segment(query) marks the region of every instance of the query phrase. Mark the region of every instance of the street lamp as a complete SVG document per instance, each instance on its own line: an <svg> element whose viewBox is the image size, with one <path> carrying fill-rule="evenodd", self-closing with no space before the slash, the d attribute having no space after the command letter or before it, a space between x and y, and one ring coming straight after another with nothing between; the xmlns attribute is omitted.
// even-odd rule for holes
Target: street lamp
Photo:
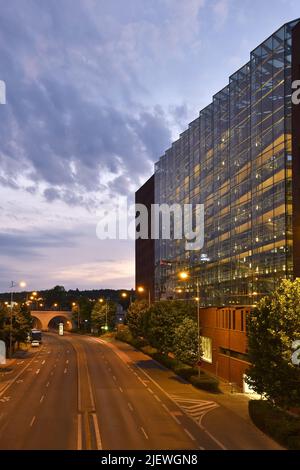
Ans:
<svg viewBox="0 0 300 470"><path fill-rule="evenodd" d="M200 350L200 290L199 281L197 277L196 279L196 297L195 299L197 303L197 326L198 346L197 350L198 364L198 375L200 378L200 363L201 359ZM190 274L186 271L181 271L178 275L180 279L184 281L188 279Z"/></svg>
<svg viewBox="0 0 300 470"><path fill-rule="evenodd" d="M78 304L75 302L73 302L72 305L73 307L77 307L77 322L78 330L80 330L80 308L79 304Z"/></svg>
<svg viewBox="0 0 300 470"><path fill-rule="evenodd" d="M138 286L137 289L138 292L142 294L145 293L146 289L144 286ZM148 289L148 304L150 308L151 305L151 293L149 287Z"/></svg>
<svg viewBox="0 0 300 470"><path fill-rule="evenodd" d="M106 323L104 328L106 332L108 329L108 302L106 299L106 308L105 313ZM99 301L100 303L104 303L104 299L102 298L100 298Z"/></svg>
<svg viewBox="0 0 300 470"><path fill-rule="evenodd" d="M10 360L12 357L12 336L13 310L13 288L18 286L23 288L26 287L26 283L23 281L22 281L18 283L14 281L11 281L11 283L10 288L12 289L11 293L10 312L10 325L9 344L9 352Z"/></svg>

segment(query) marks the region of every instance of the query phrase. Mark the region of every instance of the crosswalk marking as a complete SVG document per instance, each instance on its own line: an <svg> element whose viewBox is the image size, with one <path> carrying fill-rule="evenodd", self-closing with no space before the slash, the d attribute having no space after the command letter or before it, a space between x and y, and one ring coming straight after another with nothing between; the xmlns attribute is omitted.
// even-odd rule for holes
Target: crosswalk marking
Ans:
<svg viewBox="0 0 300 470"><path fill-rule="evenodd" d="M219 406L216 402L197 399L187 398L176 395L169 394L170 398L175 401L179 408L180 408L195 421L200 425L202 419L205 414L219 407Z"/></svg>

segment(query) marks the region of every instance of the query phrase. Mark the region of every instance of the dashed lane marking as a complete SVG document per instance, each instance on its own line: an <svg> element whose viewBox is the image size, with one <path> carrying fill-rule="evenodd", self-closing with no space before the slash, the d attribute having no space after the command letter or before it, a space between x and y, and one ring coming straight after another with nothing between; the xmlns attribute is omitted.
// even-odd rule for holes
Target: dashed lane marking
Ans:
<svg viewBox="0 0 300 470"><path fill-rule="evenodd" d="M147 440L149 439L149 438L146 432L142 426L141 429L141 430Z"/></svg>
<svg viewBox="0 0 300 470"><path fill-rule="evenodd" d="M30 423L30 427L32 427L36 419L36 417L34 416L31 421Z"/></svg>
<svg viewBox="0 0 300 470"><path fill-rule="evenodd" d="M134 411L132 406L131 403L128 403L128 406L131 412L132 411L133 412Z"/></svg>
<svg viewBox="0 0 300 470"><path fill-rule="evenodd" d="M195 437L185 428L184 429L185 433L189 436L191 440L196 441Z"/></svg>

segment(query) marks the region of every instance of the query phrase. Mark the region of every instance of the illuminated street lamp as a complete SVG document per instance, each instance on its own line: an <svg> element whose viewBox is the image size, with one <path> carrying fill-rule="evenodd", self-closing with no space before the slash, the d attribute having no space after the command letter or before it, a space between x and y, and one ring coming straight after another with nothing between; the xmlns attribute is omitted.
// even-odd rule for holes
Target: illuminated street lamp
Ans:
<svg viewBox="0 0 300 470"><path fill-rule="evenodd" d="M145 293L146 292L146 288L143 286L138 286L137 289L137 291L141 294ZM149 287L148 289L148 304L150 308L151 305L151 293Z"/></svg>
<svg viewBox="0 0 300 470"><path fill-rule="evenodd" d="M78 304L75 302L73 302L72 305L73 307L77 307L77 325L79 331L80 328L80 308L79 304Z"/></svg>
<svg viewBox="0 0 300 470"><path fill-rule="evenodd" d="M196 280L196 295L195 299L197 303L197 322L198 342L198 349L197 353L198 361L198 375L200 378L200 363L201 359L200 350L200 296L199 281L197 277ZM186 271L181 271L178 275L178 276L181 280L185 281L190 278L189 277L189 273Z"/></svg>
<svg viewBox="0 0 300 470"><path fill-rule="evenodd" d="M106 299L106 308L105 312L106 320L105 326L103 328L106 332L108 329L108 302ZM100 303L104 303L104 299L102 298L100 298L99 301Z"/></svg>
<svg viewBox="0 0 300 470"><path fill-rule="evenodd" d="M19 282L11 281L11 283L10 288L12 289L11 293L10 312L10 325L9 344L9 350L10 360L12 357L12 334L13 310L13 288L18 286L22 288L26 287L26 283L23 281Z"/></svg>

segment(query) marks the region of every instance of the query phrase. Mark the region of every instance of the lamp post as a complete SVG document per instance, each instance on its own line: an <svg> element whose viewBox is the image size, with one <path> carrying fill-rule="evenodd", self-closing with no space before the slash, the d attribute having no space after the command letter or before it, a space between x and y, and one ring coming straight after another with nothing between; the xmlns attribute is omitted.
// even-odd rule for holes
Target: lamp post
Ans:
<svg viewBox="0 0 300 470"><path fill-rule="evenodd" d="M197 356L198 376L199 378L201 374L200 365L201 358L200 349L200 290L199 281L197 277L196 280L196 293L197 311ZM183 271L179 273L179 278L184 281L186 281L189 277L189 273L185 271Z"/></svg>
<svg viewBox="0 0 300 470"><path fill-rule="evenodd" d="M10 325L9 344L9 354L10 360L12 357L12 336L13 318L13 288L18 286L23 287L27 286L25 285L27 284L23 281L22 281L18 283L14 281L11 281L11 283L10 288L12 289L11 292L10 311Z"/></svg>
<svg viewBox="0 0 300 470"><path fill-rule="evenodd" d="M105 322L105 326L104 328L106 332L108 329L108 298L106 301L105 316L106 320ZM104 303L104 299L100 298L99 301L100 303Z"/></svg>
<svg viewBox="0 0 300 470"><path fill-rule="evenodd" d="M146 289L144 286L138 286L137 289L138 292L141 293L145 293ZM150 308L151 304L151 292L149 288L147 289L148 291L148 305Z"/></svg>
<svg viewBox="0 0 300 470"><path fill-rule="evenodd" d="M77 325L79 331L80 329L80 307L79 303L73 302L72 305L73 307L77 307Z"/></svg>

